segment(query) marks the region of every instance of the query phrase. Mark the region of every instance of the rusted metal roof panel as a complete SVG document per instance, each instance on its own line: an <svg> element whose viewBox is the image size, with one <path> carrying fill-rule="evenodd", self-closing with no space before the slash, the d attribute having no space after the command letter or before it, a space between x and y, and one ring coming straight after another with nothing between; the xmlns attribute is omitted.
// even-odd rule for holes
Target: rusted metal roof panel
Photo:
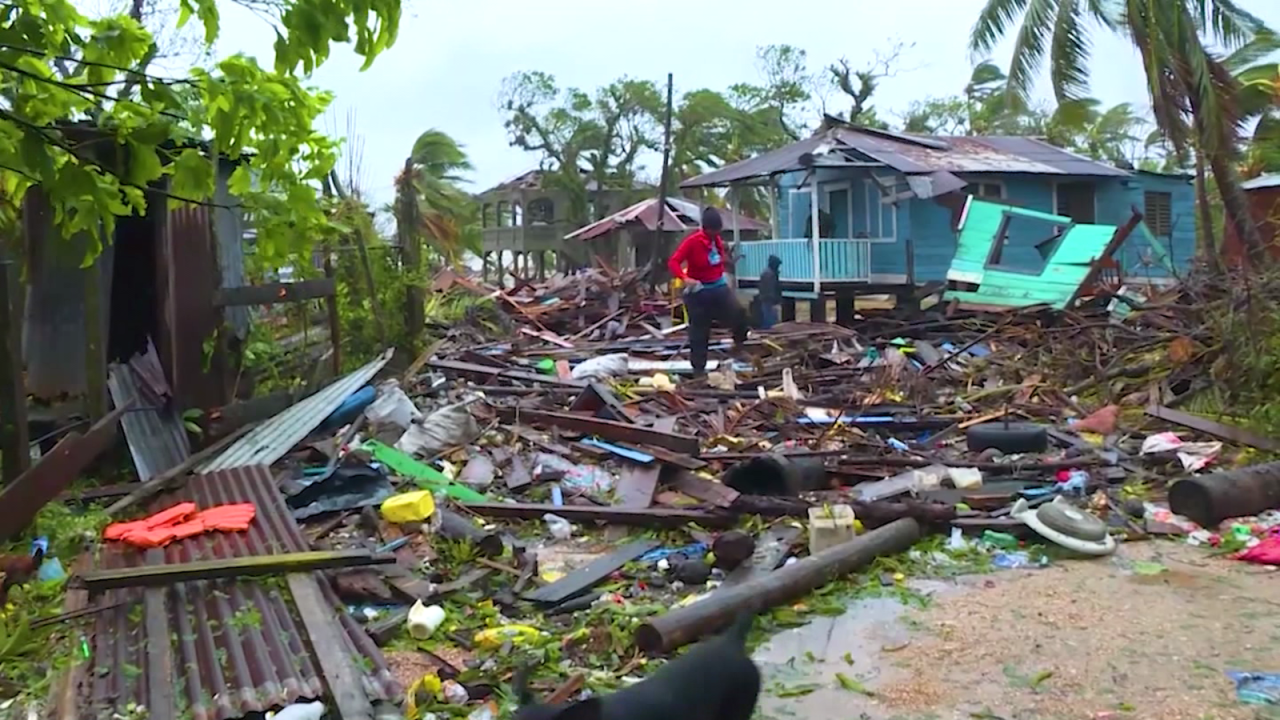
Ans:
<svg viewBox="0 0 1280 720"><path fill-rule="evenodd" d="M829 140L824 133L802 140L755 157L740 161L681 182L680 187L698 187L721 186L793 171L801 169L799 161L801 155L812 152Z"/></svg>
<svg viewBox="0 0 1280 720"><path fill-rule="evenodd" d="M189 440L181 418L174 402L155 348L149 344L147 352L133 357L127 364L110 364L108 371L108 389L115 407L123 407L132 401L133 406L121 419L130 451L140 480L145 481L178 465L190 456Z"/></svg>
<svg viewBox="0 0 1280 720"><path fill-rule="evenodd" d="M637 222L650 232L657 229L658 211L656 198L649 198L621 210L565 236L565 239L589 240L606 234L615 229ZM667 198L667 207L663 223L664 231L681 232L694 229L699 226L703 205L679 198ZM769 228L768 224L740 214L737 217L738 229L742 231L762 231ZM733 214L723 210L725 231L733 227Z"/></svg>
<svg viewBox="0 0 1280 720"><path fill-rule="evenodd" d="M172 705L175 716L200 720L230 720L297 701L324 697L320 659L314 655L300 616L285 585L280 579L189 581L147 591L139 588L107 591L103 604L123 603L96 617L81 717L109 717L113 709L132 703L151 708L159 699ZM188 500L203 508L227 503L253 502L258 513L246 533L212 533L172 544L149 555L122 543L108 543L99 554L97 569L125 568L160 562L175 563L306 551L309 547L286 508L267 467L251 466L191 477L181 489L156 500L151 513ZM371 702L396 701L402 693L376 646L341 606L325 577L314 572L327 604L332 606L348 651L362 674L361 685ZM156 632L168 640L167 653L147 641ZM167 666L155 658L169 655Z"/></svg>
<svg viewBox="0 0 1280 720"><path fill-rule="evenodd" d="M270 465L283 456L317 427L347 398L369 382L390 359L394 351L388 349L382 356L284 411L250 432L219 455L199 467L197 472L204 473L251 465Z"/></svg>

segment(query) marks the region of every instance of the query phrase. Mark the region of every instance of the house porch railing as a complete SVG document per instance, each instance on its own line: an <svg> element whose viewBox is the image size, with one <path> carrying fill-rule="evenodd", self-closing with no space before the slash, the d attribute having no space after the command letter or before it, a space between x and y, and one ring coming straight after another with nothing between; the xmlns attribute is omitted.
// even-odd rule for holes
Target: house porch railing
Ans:
<svg viewBox="0 0 1280 720"><path fill-rule="evenodd" d="M744 241L739 244L736 277L745 280L757 278L766 267L769 255L777 255L782 261L780 279L784 282L808 282L817 284L823 281L850 282L870 282L870 247L877 240L864 238L819 239L816 257L811 239L799 238Z"/></svg>

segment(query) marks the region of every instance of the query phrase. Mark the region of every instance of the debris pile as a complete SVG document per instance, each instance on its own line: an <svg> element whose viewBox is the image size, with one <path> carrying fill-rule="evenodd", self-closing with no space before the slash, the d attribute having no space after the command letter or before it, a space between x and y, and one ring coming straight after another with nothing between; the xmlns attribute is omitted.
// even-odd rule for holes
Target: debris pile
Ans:
<svg viewBox="0 0 1280 720"><path fill-rule="evenodd" d="M94 613L90 666L135 661L146 681L111 668L75 678L93 707L129 698L155 716L180 708L225 718L316 699L334 703L343 717L371 717L384 703L399 704L415 719L433 711L491 719L518 663L532 664L535 693L565 698L616 687L652 666L647 657L675 650L724 626L739 612L766 612L784 624L806 613L840 611L844 591L904 591L907 571L1040 567L1058 557L1109 555L1119 542L1168 535L1246 551L1246 559L1267 563L1280 517L1280 471L1269 465L1233 471L1274 442L1176 408L1210 377L1221 346L1197 320L1187 286L1131 305L1052 311L889 313L860 319L854 328L788 321L752 337L740 355L718 336L706 377L692 378L680 306L648 287L644 273L600 269L502 290L450 272L436 278L436 292L482 300L404 371L388 374L390 353L187 463L123 492L99 557L81 560L76 612Z"/></svg>

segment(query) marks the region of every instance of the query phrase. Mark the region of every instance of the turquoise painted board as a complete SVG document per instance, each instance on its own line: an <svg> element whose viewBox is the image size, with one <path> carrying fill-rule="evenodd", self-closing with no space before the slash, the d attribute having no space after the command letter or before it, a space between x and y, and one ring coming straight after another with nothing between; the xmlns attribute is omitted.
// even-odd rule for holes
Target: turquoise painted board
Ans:
<svg viewBox="0 0 1280 720"><path fill-rule="evenodd" d="M969 303L1018 307L1037 304L1047 304L1060 309L1064 307L1087 276L1091 262L1100 256L1116 231L1115 226L1078 224L1070 226L1040 272L1014 272L1004 269L986 267L993 243L1006 215L1038 219L1056 224L1071 225L1069 218L974 199L970 201L959 237L957 252L947 276L948 280L976 284L977 291L946 291L944 300L954 299Z"/></svg>

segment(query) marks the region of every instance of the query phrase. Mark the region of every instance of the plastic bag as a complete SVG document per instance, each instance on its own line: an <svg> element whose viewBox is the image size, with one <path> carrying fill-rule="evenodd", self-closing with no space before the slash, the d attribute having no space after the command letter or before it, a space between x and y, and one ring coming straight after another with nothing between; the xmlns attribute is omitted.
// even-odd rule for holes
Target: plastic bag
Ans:
<svg viewBox="0 0 1280 720"><path fill-rule="evenodd" d="M481 431L468 409L469 401L446 406L427 416L419 422L412 423L406 432L395 444L394 448L410 455L433 455L448 449L466 445L479 437Z"/></svg>
<svg viewBox="0 0 1280 720"><path fill-rule="evenodd" d="M547 471L562 473L561 485L569 490L577 492L606 493L613 489L616 480L608 471L596 466L578 465L558 455L547 453L541 453L535 456L535 466L533 474L537 476Z"/></svg>
<svg viewBox="0 0 1280 720"><path fill-rule="evenodd" d="M628 356L624 353L619 353L589 359L579 364L571 370L571 377L575 380L606 380L624 375L628 372Z"/></svg>
<svg viewBox="0 0 1280 720"><path fill-rule="evenodd" d="M392 379L378 386L378 395L374 401L365 411L367 418L374 424L388 423L408 430L412 422L423 419L423 415L408 396L400 387L397 380Z"/></svg>

